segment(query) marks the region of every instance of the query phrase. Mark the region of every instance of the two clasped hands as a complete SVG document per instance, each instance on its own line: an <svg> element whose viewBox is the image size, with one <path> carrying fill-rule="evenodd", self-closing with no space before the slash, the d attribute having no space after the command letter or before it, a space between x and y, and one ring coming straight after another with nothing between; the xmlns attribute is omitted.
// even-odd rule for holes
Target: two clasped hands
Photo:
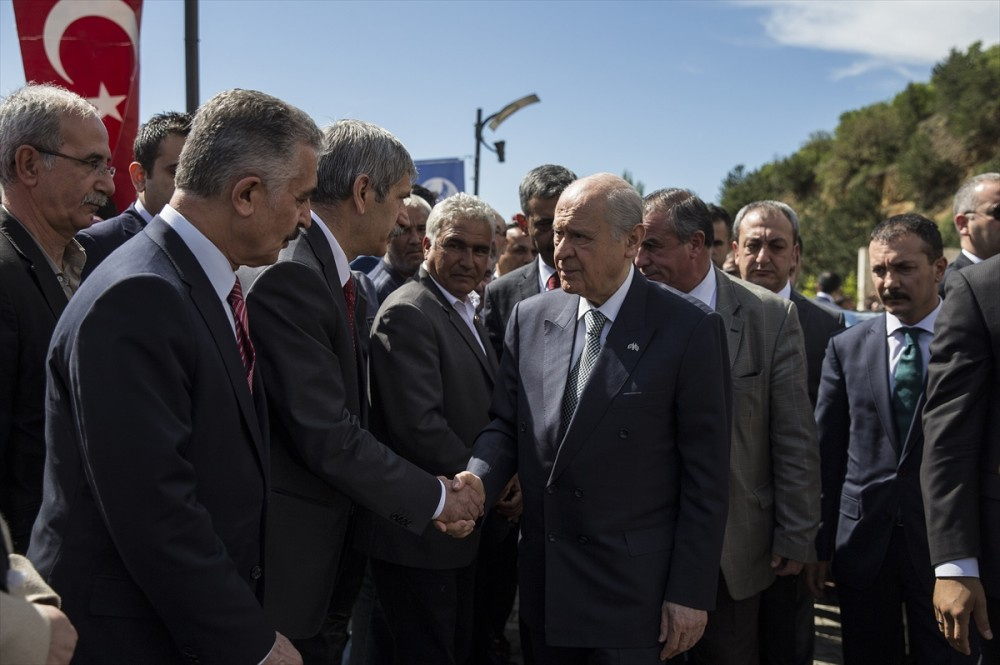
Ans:
<svg viewBox="0 0 1000 665"><path fill-rule="evenodd" d="M456 538L463 538L469 535L475 527L476 522L484 513L485 492L481 479L468 471L458 473L452 480L442 476L438 476L448 489L445 501L445 505L441 513L434 521L434 526L442 532Z"/></svg>

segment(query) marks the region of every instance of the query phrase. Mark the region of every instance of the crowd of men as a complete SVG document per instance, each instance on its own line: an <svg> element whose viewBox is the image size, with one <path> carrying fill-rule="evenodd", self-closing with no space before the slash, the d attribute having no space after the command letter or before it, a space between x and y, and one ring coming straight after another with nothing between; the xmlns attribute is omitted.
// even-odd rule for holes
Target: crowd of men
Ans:
<svg viewBox="0 0 1000 665"><path fill-rule="evenodd" d="M93 223L115 189L107 133L95 108L61 87L29 84L0 101L0 514L0 663L492 664L506 662L504 628L517 592L524 663L539 665L680 662L714 665L801 665L813 662L813 598L835 595L841 610L844 663L998 663L1000 654L990 628L1000 609L1000 173L974 176L955 195L954 219L963 253L948 266L937 224L916 212L890 217L871 230L871 276L884 313L846 329L836 274L823 274L816 300L794 289L803 260L799 218L779 200L750 202L734 216L683 188L660 189L642 198L628 182L605 172L580 178L564 166L545 164L526 173L519 190L523 223L510 222L478 197L460 193L443 200L417 185L415 164L398 138L367 121L341 120L321 130L301 109L258 91L232 90L217 94L194 114L158 113L139 129L129 172L138 200L118 217Z"/></svg>

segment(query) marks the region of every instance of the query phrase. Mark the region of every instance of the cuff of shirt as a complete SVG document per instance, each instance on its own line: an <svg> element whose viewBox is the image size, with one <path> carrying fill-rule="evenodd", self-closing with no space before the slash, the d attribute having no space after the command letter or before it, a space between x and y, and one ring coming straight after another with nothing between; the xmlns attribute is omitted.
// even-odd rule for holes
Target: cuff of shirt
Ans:
<svg viewBox="0 0 1000 665"><path fill-rule="evenodd" d="M447 488L444 482L439 479L439 483L441 484L441 493L439 502L436 510L432 517L432 520L438 518L442 513L444 509L446 501Z"/></svg>
<svg viewBox="0 0 1000 665"><path fill-rule="evenodd" d="M274 649L277 644L277 632L275 635L275 641L271 648L262 660L257 665L263 665L267 660L270 656Z"/></svg>
<svg viewBox="0 0 1000 665"><path fill-rule="evenodd" d="M935 567L935 577L973 577L977 578L980 576L978 562L977 558L965 558L942 563Z"/></svg>

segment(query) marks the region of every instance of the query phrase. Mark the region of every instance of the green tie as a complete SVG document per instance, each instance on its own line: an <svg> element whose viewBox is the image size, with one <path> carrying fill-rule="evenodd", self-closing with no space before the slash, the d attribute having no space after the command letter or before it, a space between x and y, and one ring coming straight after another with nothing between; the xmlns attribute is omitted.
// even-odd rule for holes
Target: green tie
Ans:
<svg viewBox="0 0 1000 665"><path fill-rule="evenodd" d="M905 345L901 353L895 370L894 377L893 409L900 442L905 442L912 422L918 401L923 389L923 360L918 340L921 329L912 327L903 327L898 330L904 335Z"/></svg>

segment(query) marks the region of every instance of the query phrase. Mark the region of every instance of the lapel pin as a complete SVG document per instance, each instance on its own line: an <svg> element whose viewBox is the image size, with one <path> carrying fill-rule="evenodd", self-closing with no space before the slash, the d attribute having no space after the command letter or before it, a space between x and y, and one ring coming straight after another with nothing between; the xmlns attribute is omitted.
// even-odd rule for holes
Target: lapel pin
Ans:
<svg viewBox="0 0 1000 665"><path fill-rule="evenodd" d="M635 342L631 342L627 347L628 350L637 352L639 351L639 347L637 343Z"/></svg>

